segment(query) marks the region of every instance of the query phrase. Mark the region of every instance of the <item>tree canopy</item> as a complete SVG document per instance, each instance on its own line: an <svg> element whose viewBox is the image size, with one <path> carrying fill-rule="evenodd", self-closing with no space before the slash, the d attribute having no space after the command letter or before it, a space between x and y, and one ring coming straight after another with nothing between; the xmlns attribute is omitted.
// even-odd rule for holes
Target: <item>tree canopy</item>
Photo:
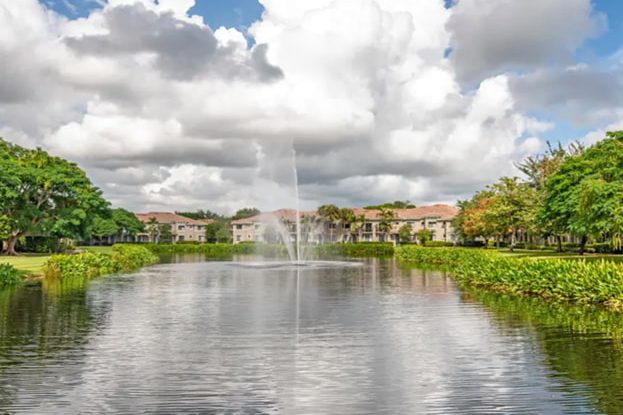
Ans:
<svg viewBox="0 0 623 415"><path fill-rule="evenodd" d="M109 204L102 196L101 191L92 184L84 172L74 164L61 158L52 156L40 149L27 149L0 139L0 215L8 219L8 235L4 244L4 251L14 255L16 240L23 235L49 235L61 237L81 237L95 216L107 211Z"/></svg>

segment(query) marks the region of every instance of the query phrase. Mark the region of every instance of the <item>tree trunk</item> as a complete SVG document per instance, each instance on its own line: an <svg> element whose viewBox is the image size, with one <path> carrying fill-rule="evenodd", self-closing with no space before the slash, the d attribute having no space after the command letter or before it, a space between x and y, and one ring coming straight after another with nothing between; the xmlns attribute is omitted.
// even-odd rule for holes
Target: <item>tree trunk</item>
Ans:
<svg viewBox="0 0 623 415"><path fill-rule="evenodd" d="M587 241L587 237L586 235L582 235L580 243L580 250L579 254L582 255L584 255Z"/></svg>
<svg viewBox="0 0 623 415"><path fill-rule="evenodd" d="M7 245L6 254L10 256L14 256L18 254L15 250L16 245L19 235L20 234L12 234L9 238L7 242Z"/></svg>
<svg viewBox="0 0 623 415"><path fill-rule="evenodd" d="M557 252L561 253L562 251L562 237L561 235L557 235L556 237L557 245Z"/></svg>

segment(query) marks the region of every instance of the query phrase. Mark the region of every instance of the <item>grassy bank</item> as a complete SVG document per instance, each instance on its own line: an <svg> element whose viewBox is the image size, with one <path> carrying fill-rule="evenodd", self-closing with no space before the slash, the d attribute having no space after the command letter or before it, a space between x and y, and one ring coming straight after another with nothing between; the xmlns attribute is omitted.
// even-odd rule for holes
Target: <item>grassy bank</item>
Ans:
<svg viewBox="0 0 623 415"><path fill-rule="evenodd" d="M560 259L519 257L505 256L495 251L455 248L424 248L411 246L397 248L396 256L399 260L421 266L430 266L441 267L449 271L460 283L500 292L539 296L544 298L575 302L583 304L602 304L611 309L623 310L623 266L614 262L605 260L593 261L575 261Z"/></svg>

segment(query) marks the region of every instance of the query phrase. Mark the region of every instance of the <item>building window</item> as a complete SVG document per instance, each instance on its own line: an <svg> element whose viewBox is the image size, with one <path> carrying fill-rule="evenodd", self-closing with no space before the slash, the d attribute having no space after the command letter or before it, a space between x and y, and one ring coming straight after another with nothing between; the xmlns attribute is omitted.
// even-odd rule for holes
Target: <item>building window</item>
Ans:
<svg viewBox="0 0 623 415"><path fill-rule="evenodd" d="M184 241L184 237L185 236L182 235L178 236L178 241Z"/></svg>
<svg viewBox="0 0 623 415"><path fill-rule="evenodd" d="M236 227L236 229L240 230L243 229L243 225L239 224L237 224Z"/></svg>
<svg viewBox="0 0 623 415"><path fill-rule="evenodd" d="M185 228L185 226L183 225L179 225L178 228L178 230L184 230Z"/></svg>
<svg viewBox="0 0 623 415"><path fill-rule="evenodd" d="M429 222L428 225L429 228L435 228L436 226L436 222Z"/></svg>
<svg viewBox="0 0 623 415"><path fill-rule="evenodd" d="M238 235L237 234L236 239L239 243L241 241L241 237L242 236Z"/></svg>
<svg viewBox="0 0 623 415"><path fill-rule="evenodd" d="M364 228L365 232L372 232L372 224L370 223L366 223Z"/></svg>

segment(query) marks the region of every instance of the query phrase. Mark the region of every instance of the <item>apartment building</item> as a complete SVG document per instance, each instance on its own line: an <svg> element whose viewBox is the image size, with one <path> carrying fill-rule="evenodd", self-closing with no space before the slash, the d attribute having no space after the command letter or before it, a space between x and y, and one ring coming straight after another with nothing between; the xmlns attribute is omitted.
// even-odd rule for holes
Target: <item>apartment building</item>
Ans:
<svg viewBox="0 0 623 415"><path fill-rule="evenodd" d="M137 242L156 242L152 239L159 238L149 231L149 225L154 218L158 225L170 225L171 242L195 241L201 243L206 241L206 226L214 221L210 220L197 220L189 218L170 212L150 212L135 214L138 219L146 225L145 232L137 235Z"/></svg>
<svg viewBox="0 0 623 415"><path fill-rule="evenodd" d="M416 233L423 229L427 229L431 231L433 241L456 242L457 237L452 226L452 221L458 212L456 207L444 204L432 205L406 209L392 209L394 217L388 232L382 232L382 225L383 219L379 210L356 208L352 209L358 220L354 223L331 222L323 219L314 211L301 212L302 233L301 237L305 242L312 243L339 242L371 242L376 241L399 242L399 229L406 224L410 224L412 229L412 239L416 240ZM247 242L269 242L276 237L283 237L285 233L289 234L291 239L296 239L296 211L291 209L283 209L273 212L266 212L249 218L238 220L232 222L232 230L234 243Z"/></svg>

